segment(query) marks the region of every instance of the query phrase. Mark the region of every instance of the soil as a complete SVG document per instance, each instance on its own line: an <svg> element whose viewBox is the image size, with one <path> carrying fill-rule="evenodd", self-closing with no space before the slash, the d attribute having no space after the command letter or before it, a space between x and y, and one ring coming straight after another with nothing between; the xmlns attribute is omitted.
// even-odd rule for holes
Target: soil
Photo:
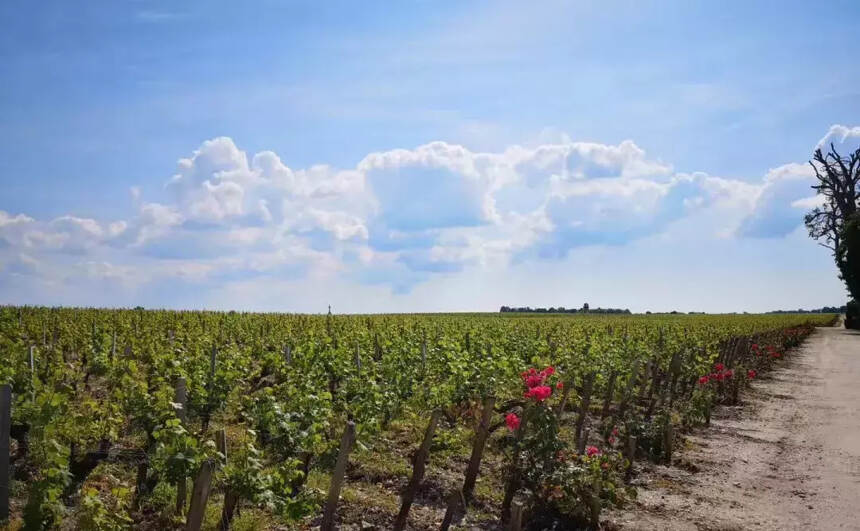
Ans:
<svg viewBox="0 0 860 531"><path fill-rule="evenodd" d="M860 529L860 333L840 328L819 328L776 369L756 380L741 406L719 408L712 417L712 426L688 435L672 466L644 465L634 482L638 487L638 500L626 509L608 512L601 527L608 529L641 530L717 530Z"/></svg>

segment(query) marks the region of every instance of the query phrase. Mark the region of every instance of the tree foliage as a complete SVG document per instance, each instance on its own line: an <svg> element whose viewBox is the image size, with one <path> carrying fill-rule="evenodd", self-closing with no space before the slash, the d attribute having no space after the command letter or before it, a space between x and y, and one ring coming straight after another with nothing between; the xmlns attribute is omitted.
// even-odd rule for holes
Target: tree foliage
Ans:
<svg viewBox="0 0 860 531"><path fill-rule="evenodd" d="M855 213L846 223L842 230L840 245L837 249L836 255L837 263L841 273L841 277L845 283L851 296L856 300L860 300L860 213Z"/></svg>

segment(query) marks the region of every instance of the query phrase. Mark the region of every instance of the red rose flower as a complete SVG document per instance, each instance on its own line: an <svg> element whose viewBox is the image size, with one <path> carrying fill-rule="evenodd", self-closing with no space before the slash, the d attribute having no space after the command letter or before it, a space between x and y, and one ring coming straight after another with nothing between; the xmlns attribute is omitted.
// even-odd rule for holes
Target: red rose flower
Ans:
<svg viewBox="0 0 860 531"><path fill-rule="evenodd" d="M547 386L537 386L530 389L525 395L526 398L532 398L538 402L542 402L548 398L549 398L552 393L552 389Z"/></svg>
<svg viewBox="0 0 860 531"><path fill-rule="evenodd" d="M521 419L517 415L513 413L509 413L505 418L506 424L510 431L514 431L518 429L521 423Z"/></svg>
<svg viewBox="0 0 860 531"><path fill-rule="evenodd" d="M537 375L529 375L525 380L526 387L533 388L542 384L543 384L544 380L543 376Z"/></svg>

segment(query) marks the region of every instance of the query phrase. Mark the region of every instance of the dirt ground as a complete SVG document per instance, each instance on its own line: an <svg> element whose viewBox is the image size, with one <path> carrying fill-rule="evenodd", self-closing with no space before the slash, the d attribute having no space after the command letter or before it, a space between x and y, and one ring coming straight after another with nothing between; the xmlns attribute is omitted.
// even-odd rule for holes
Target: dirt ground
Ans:
<svg viewBox="0 0 860 531"><path fill-rule="evenodd" d="M819 530L860 529L860 333L838 328L820 328L777 369L755 381L742 406L717 410L711 428L686 436L685 448L678 453L672 467L646 465L635 482L639 487L639 498L634 506L608 514L603 527L610 529L639 530L723 530L746 529L766 530L811 529Z"/></svg>

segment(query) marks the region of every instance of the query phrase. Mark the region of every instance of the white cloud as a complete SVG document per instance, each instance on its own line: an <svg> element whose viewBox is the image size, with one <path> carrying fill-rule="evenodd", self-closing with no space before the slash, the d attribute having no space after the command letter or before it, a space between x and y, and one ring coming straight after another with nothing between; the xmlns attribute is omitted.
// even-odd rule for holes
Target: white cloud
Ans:
<svg viewBox="0 0 860 531"><path fill-rule="evenodd" d="M151 240L156 239L168 233L172 227L180 225L183 221L183 217L176 208L157 203L144 203L139 206L137 218L131 230L128 231L128 237L124 240L132 245L139 246Z"/></svg>
<svg viewBox="0 0 860 531"><path fill-rule="evenodd" d="M770 170L759 187L750 212L742 221L738 228L738 235L744 237L754 237L765 238L786 236L802 224L804 212L799 210L798 206L808 199L812 191L811 186L814 181L812 168L806 164L790 163Z"/></svg>
<svg viewBox="0 0 860 531"><path fill-rule="evenodd" d="M564 180L581 179L609 178L613 177L630 178L669 176L672 170L671 166L661 162L647 159L643 150L630 140L625 140L616 146L585 142L572 142L544 145L531 149L516 147L507 149L506 157L523 177L527 179L534 178L545 179L547 175L556 176Z"/></svg>
<svg viewBox="0 0 860 531"><path fill-rule="evenodd" d="M84 253L122 235L127 227L127 223L121 220L103 224L91 218L82 218L68 215L59 217L49 222L42 222L22 214L12 216L0 210L0 247L7 246L31 251L46 250L77 254Z"/></svg>
<svg viewBox="0 0 860 531"><path fill-rule="evenodd" d="M356 216L341 212L332 212L310 208L307 213L313 224L332 234L337 240L348 240L356 237L365 240L368 238L368 231L362 220Z"/></svg>
<svg viewBox="0 0 860 531"><path fill-rule="evenodd" d="M105 221L69 215L46 221L0 211L0 258L5 270L47 279L82 279L116 282L128 289L165 282L220 283L255 277L282 278L351 278L360 283L389 285L401 293L436 275L455 275L467 269L505 270L515 264L548 258L563 259L574 249L627 245L637 241L695 236L722 239L729 237L782 238L801 226L803 211L819 204L820 198L811 196L811 168L804 164L787 164L770 170L763 178L747 181L697 173L675 173L670 164L651 158L630 140L614 145L575 141L554 133L551 143L511 147L495 152L473 152L466 147L439 141L416 147L369 153L353 168L333 168L324 164L293 170L272 151L262 151L250 157L227 136L208 140L178 163L176 174L165 185L171 199L160 202L145 201L139 188L132 188L135 210L124 220ZM833 127L825 139L860 137L860 128ZM697 225L681 231L677 222L694 220Z"/></svg>
<svg viewBox="0 0 860 531"><path fill-rule="evenodd" d="M842 125L836 124L831 126L826 135L820 140L816 146L824 151L828 151L832 142L837 148L844 147L849 148L853 150L857 148L860 143L860 126L850 127Z"/></svg>
<svg viewBox="0 0 860 531"><path fill-rule="evenodd" d="M791 207L806 210L811 210L817 207L820 207L826 204L826 198L821 195L816 195L804 198L793 201L790 203Z"/></svg>
<svg viewBox="0 0 860 531"><path fill-rule="evenodd" d="M31 223L35 220L30 217L23 214L12 216L8 213L4 211L0 210L0 228L25 224Z"/></svg>

